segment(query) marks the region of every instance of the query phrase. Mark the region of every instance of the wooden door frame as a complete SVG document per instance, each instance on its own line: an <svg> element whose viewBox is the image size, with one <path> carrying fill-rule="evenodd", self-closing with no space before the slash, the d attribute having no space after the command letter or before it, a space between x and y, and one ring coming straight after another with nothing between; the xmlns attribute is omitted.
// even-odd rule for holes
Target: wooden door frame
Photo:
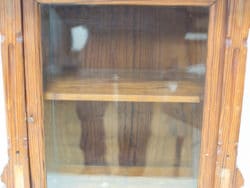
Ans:
<svg viewBox="0 0 250 188"><path fill-rule="evenodd" d="M199 187L213 187L216 156L217 156L217 141L221 99L222 87L222 78L224 53L224 47L226 24L226 1L219 1L215 2L210 0L201 0L199 5L203 6L206 2L206 6L210 6L209 36L208 37L208 56L207 61L206 88L204 104L203 129L202 134L202 144L200 158L200 166ZM30 164L32 184L33 182L35 187L45 187L46 183L46 175L44 150L44 138L43 115L43 102L42 71L40 44L40 31L39 2L34 0L28 0L23 4L24 12L24 37L25 41L24 45L25 49L25 60L27 99L27 113L28 117L33 118L32 122L28 122L28 127L30 146ZM145 4L149 5L154 4L157 2L164 3L164 5L171 5L175 2L177 6L182 5L197 5L197 0L181 1L183 0L151 1L144 1L146 0L135 3L138 4ZM77 2L70 0L46 0L46 3L62 2L67 3ZM134 1L115 1L118 2L122 2L122 4L134 4ZM115 2L108 0L102 0L101 4L109 4ZM76 1L82 4L89 3L90 1L85 0L83 1Z"/></svg>
<svg viewBox="0 0 250 188"><path fill-rule="evenodd" d="M250 4L249 0L218 0L215 2L211 0L167 0L151 1L147 0L127 1L107 1L112 3L129 4L145 4L149 5L157 3L163 5L181 5L210 6L210 15L207 65L208 69L206 77L206 93L204 107L201 157L200 164L200 169L207 169L200 172L199 187L225 187L232 186L235 181L235 165L238 135L240 123L240 115L243 89L246 48L244 44L249 26L249 20L246 19L249 15L246 10L250 8ZM42 84L41 79L42 70L40 46L40 24L38 2L55 3L67 2L79 4L89 3L89 0L39 0L39 2L34 0L22 0L23 14L24 53L26 84L27 114L27 124L23 123L22 129L20 129L19 121L23 122L23 117L15 115L16 121L14 124L9 118L8 125L10 138L14 137L9 144L13 145L17 143L14 139L15 134L13 130L22 130L25 132L16 136L19 138L25 138L26 125L28 130L30 172L25 161L15 161L13 166L8 169L9 172L13 172L17 163L23 167L24 171L25 182L29 182L29 171L31 187L46 187L46 182L44 152L43 108ZM4 55L4 70L7 101L13 100L14 96L9 94L17 91L15 89L21 89L19 93L25 95L23 78L24 79L22 59L22 55L16 56L15 60L12 64L13 68L6 68L10 65L10 60L9 56ZM9 7L11 3L13 8L19 8L20 11L16 17L10 21L19 20L17 26L21 25L20 0L5 0L2 6L5 11L3 15L8 15L6 7ZM25 114L25 98L18 95L15 108L8 110L8 115L15 113L15 109L19 109L20 112ZM22 52L22 47L15 42L11 42L16 38L12 37L6 46L2 46L8 55L11 52L10 43L14 45L15 54ZM18 32L14 29L23 30L15 25L9 30L3 29L2 26L0 31L12 36L12 34ZM6 173L7 180L14 181L14 173ZM11 148L10 156L16 156L17 148ZM107 0L92 0L91 2L102 4ZM16 83L8 82L13 75L16 79ZM14 73L10 74L10 70L15 69ZM19 139L17 144L23 141ZM28 183L24 185L28 185L24 187L29 187Z"/></svg>
<svg viewBox="0 0 250 188"><path fill-rule="evenodd" d="M27 134L26 113L25 85L24 70L23 47L22 22L22 17L21 0L1 0L0 7L0 29L1 39L0 44L2 48L2 62L3 74L3 78L0 78L0 82L4 81L6 111L8 144L8 150L9 160L2 176L2 179L8 188L18 187L23 188L30 187L29 171L28 138ZM5 126L1 121L1 126Z"/></svg>

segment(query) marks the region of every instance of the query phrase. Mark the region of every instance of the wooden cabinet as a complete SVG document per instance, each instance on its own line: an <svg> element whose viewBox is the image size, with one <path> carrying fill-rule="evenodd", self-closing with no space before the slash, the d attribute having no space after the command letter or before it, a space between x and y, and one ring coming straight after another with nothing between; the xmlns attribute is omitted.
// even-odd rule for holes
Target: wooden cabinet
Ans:
<svg viewBox="0 0 250 188"><path fill-rule="evenodd" d="M4 176L10 187L78 187L199 187L203 188L218 187L234 187L238 179L235 163L236 156L244 73L244 66L246 49L244 42L249 24L247 8L250 8L250 1L246 0L235 1L219 0L160 0L156 1L144 0L117 0L28 0L22 1L5 1L1 7L5 19L14 25L6 29L1 21L1 31L9 36L3 43L5 77L9 123L9 131L11 147L9 154L13 157ZM11 35L17 28L19 35ZM10 20L9 11L13 14Z"/></svg>

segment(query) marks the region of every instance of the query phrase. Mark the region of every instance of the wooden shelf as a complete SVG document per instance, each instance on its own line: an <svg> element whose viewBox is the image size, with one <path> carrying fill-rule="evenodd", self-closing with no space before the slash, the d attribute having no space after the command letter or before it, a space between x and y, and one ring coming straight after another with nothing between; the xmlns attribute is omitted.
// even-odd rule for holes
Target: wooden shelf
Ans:
<svg viewBox="0 0 250 188"><path fill-rule="evenodd" d="M62 74L50 76L46 84L44 96L45 100L56 100L79 101L102 101L147 102L170 102L193 103L199 103L202 95L202 88L199 82L195 82L189 79L185 79L185 81L175 78L176 81L170 81L167 76L168 74L164 72L140 71L95 71L83 71L76 74Z"/></svg>
<svg viewBox="0 0 250 188"><path fill-rule="evenodd" d="M130 176L134 176L155 177L162 177L160 176L167 177L165 176L172 177L191 177L193 172L191 167L138 167L127 167L115 166L117 167L111 166L91 166L69 165L55 165L52 167L48 167L48 171L52 172L73 174L90 175L106 175L125 176L123 175Z"/></svg>

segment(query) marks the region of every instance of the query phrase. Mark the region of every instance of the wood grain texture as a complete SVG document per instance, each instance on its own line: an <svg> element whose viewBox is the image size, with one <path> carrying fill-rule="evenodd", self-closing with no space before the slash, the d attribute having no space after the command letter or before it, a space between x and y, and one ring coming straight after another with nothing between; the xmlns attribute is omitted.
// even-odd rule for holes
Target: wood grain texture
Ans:
<svg viewBox="0 0 250 188"><path fill-rule="evenodd" d="M119 158L119 166L145 166L146 162L146 155L147 143L149 139L150 135L150 131L152 112L152 104L146 103L147 104L139 103L119 103L118 106L118 136ZM87 102L78 102L77 105L77 113L79 118L81 122L81 126L82 132L81 137L80 146L83 151L84 155L84 161L85 165L98 165L105 166L106 164L105 160L106 150L106 137L104 127L104 114L109 103L97 102L99 103ZM117 135L112 135L115 137Z"/></svg>
<svg viewBox="0 0 250 188"><path fill-rule="evenodd" d="M146 166L146 154L148 146L149 139L151 135L151 131L152 109L152 103L118 103L118 116L119 122L118 134L119 156L119 166Z"/></svg>
<svg viewBox="0 0 250 188"><path fill-rule="evenodd" d="M186 76L177 68L185 68L190 65L205 62L206 52L206 41L192 41L186 42L184 36L187 31L194 31L207 32L207 9L203 8L184 8L132 6L99 6L95 7L81 6L77 7L65 6L60 6L52 9L62 18L52 21L56 25L60 22L64 22L63 26L56 28L56 36L61 36L56 41L57 48L53 44L44 47L45 52L48 46L52 49L53 62L45 61L46 65L54 63L58 66L58 71L66 72L65 74L58 77L55 75L48 75L45 92L45 97L51 97L50 100L59 100L114 101L159 102L184 102L178 97L178 93L173 92L173 99L169 98L168 94L163 94L164 98L157 99L153 96L147 95L149 92L155 95L158 92L166 89L171 80L178 80L178 89L182 79L187 81L190 76ZM120 111L120 125L126 128L124 132L119 131L119 148L123 148L119 151L119 162L121 165L144 164L145 152L148 142L150 142L148 152L154 151L152 155L149 154L149 161L153 163L162 157L155 157L155 151L160 155L165 154L162 158L169 158L168 150L176 147L175 155L177 159L174 162L176 166L181 166L181 161L187 159L181 155L183 149L181 145L185 145L184 137L181 133L185 132L185 126L181 126L180 114L177 114L177 120L172 122L177 127L180 137L169 140L176 140L173 145L161 152L154 148L157 143L163 145L164 136L157 138L157 132L162 129L157 123L153 128L155 134L153 138L150 137L150 131L142 127L136 117L142 117L142 115L126 113L130 111L128 106L123 113L128 114L125 118ZM78 61L69 52L69 42L61 42L69 39L69 32L63 32L74 26L83 25L89 30L89 36L87 45L81 50ZM92 156L96 148L100 148L102 158L104 152L103 141L113 144L117 135L113 133L112 138L103 138L99 145L94 143L95 138L89 139L89 150L89 154L84 153L84 164L89 163L90 159L94 160L98 157ZM86 122L81 123L90 134L98 137L103 130L103 123L98 120L92 120L89 127ZM80 157L70 157L70 150L69 146L65 145L65 141L69 140L73 142L73 137L68 135L64 135L62 130L63 137L58 138L58 144L63 142L59 140L64 140L64 145L56 144L62 150L68 150L67 159L61 159L64 163ZM122 75L115 69L150 69L151 71L145 72L141 70L133 71L123 71ZM147 125L147 119L150 119L150 115L140 118L140 122ZM139 140L135 138L138 132L144 132L149 138L141 136ZM44 38L48 39L48 34L51 30L44 28ZM137 141L142 144L138 152L135 145ZM193 26L198 22L202 22L203 26L197 28ZM117 152L113 147L107 145L105 149ZM83 76L77 74L80 69L86 70ZM180 85L189 87L192 82L186 82ZM165 73L159 70L166 70L173 67L172 73L167 71ZM67 75L67 69L71 67L72 75ZM177 177L180 172L179 168L175 168L175 173ZM102 69L93 73L89 68ZM93 131L92 127L100 127L99 131ZM115 70L104 73L108 67ZM136 122L134 127L130 122L130 118ZM201 81L205 80L197 77L192 80ZM64 126L64 122L60 120L60 127ZM191 87L186 93L194 92ZM152 88L159 81L160 85ZM135 148L129 147L131 142ZM55 90L54 94L49 91ZM67 89L67 93L62 93ZM103 163L101 158L99 163ZM94 111L91 113L94 117ZM187 109L185 112L190 113ZM136 91L137 95L133 95ZM90 105L86 105L88 109ZM81 111L84 111L84 106ZM150 107L147 114L149 114ZM199 127L201 123L199 120ZM129 137L130 134L134 136ZM58 90L59 86L61 91Z"/></svg>
<svg viewBox="0 0 250 188"><path fill-rule="evenodd" d="M249 0L231 1L220 1L211 7L211 11L209 40L208 61L208 68L206 90L204 119L203 137L201 158L200 187L222 187L229 184L232 188L235 177L235 162L241 106L244 74L245 50L244 43L249 25ZM3 0L0 5L1 15L1 31L5 36L5 40L3 44L3 57L4 67L7 105L9 114L17 114L16 116L8 115L8 132L11 143L10 155L12 156L8 169L4 176L9 187L14 187L15 182L13 169L16 164L23 165L27 170L27 156L25 156L27 149L21 144L21 140L27 136L24 120L25 115L24 104L23 79L21 45L16 43L16 38L21 31L20 1L9 1ZM42 108L42 90L39 65L41 65L39 57L39 40L38 13L37 4L31 0L23 0L24 14L25 54L25 65L27 81L27 97L28 115L35 119L34 123L30 122L29 135L31 174L32 187L45 187L46 182L45 177L44 160ZM206 6L215 2L213 1L192 0L194 1L158 1L153 4L164 5L202 5ZM225 64L223 62L225 31L228 28L227 34L228 40L232 45L226 48L226 57ZM41 2L54 3L87 3L91 1L57 1L41 0ZM223 169L229 169L229 178L226 183L220 176ZM24 170L24 177L25 187L29 187L28 172ZM223 92L222 97L219 88L222 87L222 83L221 74L224 65ZM228 26L226 26L226 7L229 7L229 21ZM217 161L217 167L215 172L215 160L217 153L217 145L220 152ZM111 4L124 4L133 2L114 1L110 1ZM148 6L152 1L133 1L137 4L143 3ZM217 144L217 134L219 132L219 141ZM105 3L102 1L94 1L100 4ZM21 157L17 158L18 150ZM218 122L220 122L220 127L218 132ZM215 185L212 177L215 176ZM16 15L10 18L9 15ZM13 140L18 137L18 141ZM218 117L221 112L220 118Z"/></svg>
<svg viewBox="0 0 250 188"><path fill-rule="evenodd" d="M45 158L44 137L43 114L43 100L42 96L43 92L41 77L42 73L42 66L40 52L40 30L39 8L38 5L35 1L31 0L22 1L23 13L24 46L25 67L26 83L27 112L28 124L29 153L30 164L30 169L31 187L36 188L46 188L46 179Z"/></svg>
<svg viewBox="0 0 250 188"><path fill-rule="evenodd" d="M206 79L205 91L204 108L203 117L202 138L200 158L200 166L199 187L203 188L203 187L207 188L214 187L217 150L220 115L222 93L222 80L223 76L222 74L224 63L224 50L225 44L226 22L226 12L227 6L226 1L222 0L216 2L210 9L209 31L208 42L207 68Z"/></svg>
<svg viewBox="0 0 250 188"><path fill-rule="evenodd" d="M28 12L24 14L24 26L25 36L27 40L25 44L25 57L26 63L25 61L27 80L26 84L27 86L27 98L28 100L27 105L27 109L28 115L34 117L34 122L31 121L29 130L31 142L30 146L31 150L30 152L31 162L32 166L31 170L32 186L35 187L44 187L46 183L45 180L44 154L43 138L43 109L41 80L42 75L41 70L41 62L39 58L39 43L40 39L39 31L40 27L34 23L39 23L38 19L38 15L37 4L31 1L24 2L24 12Z"/></svg>
<svg viewBox="0 0 250 188"><path fill-rule="evenodd" d="M226 188L236 188L237 170L236 162L237 154L237 149L241 115L243 91L244 89L244 79L246 60L246 41L248 34L248 30L250 27L250 0L235 0L227 2L228 12L228 20L226 30L227 43L225 51L225 64L223 72L222 108L220 114L219 134L218 147L217 149L218 153L216 162L215 181L215 187ZM227 172L227 176L223 176L223 172Z"/></svg>
<svg viewBox="0 0 250 188"><path fill-rule="evenodd" d="M44 53L49 50L50 60L44 59L45 68L44 72L50 72L53 65L58 72L70 68L74 70L85 69L109 69L156 70L160 71L164 70L175 69L170 76L174 80L179 69L187 69L190 65L205 64L206 61L207 41L189 41L184 39L187 32L207 33L208 27L208 8L200 7L193 8L188 7L134 6L55 6L53 7L45 5L42 10L50 9L50 27L43 27L43 40L51 41L43 49ZM78 51L71 51L71 28L77 26L82 26L82 29L87 32L86 43L83 48Z"/></svg>
<svg viewBox="0 0 250 188"><path fill-rule="evenodd" d="M203 136L201 158L200 187L212 187L225 185L215 174L215 164L217 152L217 146L224 151L235 151L234 141L232 141L232 147L224 146L220 147L221 142L217 142L218 138L226 141L237 138L237 129L239 122L240 97L242 87L243 77L240 76L244 69L242 64L237 63L238 58L243 59L240 52L242 50L235 48L232 53L227 52L231 58L234 57L232 62L226 60L227 64L224 64L224 47L226 35L226 17L227 1L217 1L217 3L212 5L210 17L209 40L207 66L208 69L207 76L203 124ZM39 49L38 33L39 28L34 21L38 18L35 3L30 0L24 3L24 14L26 37L28 42L26 43L27 51L25 52L27 77L28 77L27 86L28 91L33 91L27 95L28 101L28 114L35 116L35 126L29 130L33 133L30 137L32 150L30 153L31 158L33 173L32 177L35 187L44 187L43 160L43 156L37 148L42 148L43 133L42 124L42 112L41 108L42 104L41 98L42 92L39 75L41 75L40 69L34 66L34 62L39 62L39 54L37 49ZM220 165L226 161L224 157L218 157L218 164ZM231 162L225 163L229 170L235 163ZM39 160L36 167L34 156L39 156ZM236 127L236 135L231 131L230 127ZM238 10L243 7L241 3L238 3L242 6L234 6ZM220 134L218 137L219 128L219 121L221 129ZM230 113L228 113L229 107L236 107L231 109ZM35 169L43 169L43 170L35 172ZM222 84L223 82L223 93L221 93ZM232 80L233 76L236 76L236 80ZM231 172L228 180L231 181ZM241 23L240 19L235 23ZM239 18L232 16L231 19ZM215 175L218 180L214 181ZM233 31L235 37L237 32ZM240 11L235 11L238 15ZM232 28L229 23L228 28ZM234 39L233 41L243 41ZM228 156L228 154L223 154L223 156ZM216 170L220 172L220 167ZM224 72L224 78L221 73Z"/></svg>
<svg viewBox="0 0 250 188"><path fill-rule="evenodd" d="M103 119L105 111L107 104L102 102L102 103L81 102L77 104L77 109L76 109L78 117L81 122L81 133L80 146L83 152L84 156L84 164L86 165L90 165L105 166L106 164L105 157L106 151L105 138L104 123Z"/></svg>
<svg viewBox="0 0 250 188"><path fill-rule="evenodd" d="M51 170L51 172L72 173L79 175L79 174L84 175L104 175L109 174L107 175L124 176L125 173L129 176L136 176L142 177L140 176L147 177L172 177L172 178L176 177L175 170L176 172L177 167L111 167L91 166L87 167L75 166L54 166ZM178 167L180 177L191 177L192 175L192 169L188 167Z"/></svg>
<svg viewBox="0 0 250 188"><path fill-rule="evenodd" d="M180 177L183 174L182 169L186 167L190 169L190 174L193 170L198 171L198 166L193 168L192 162L198 162L194 155L198 156L199 152L194 153L193 148L201 140L199 135L193 135L193 131L197 129L196 124L201 126L202 110L196 107L201 104L191 104L143 103L87 102L55 102L45 101L45 118L46 158L47 168L49 172L53 172L55 165L59 168L63 167L67 168L73 166L77 169L82 169L82 173L92 166L92 172L94 175L94 166L106 167L106 174L115 173L115 169L122 175L134 175L124 170L119 171L119 168L136 166L142 168L141 175L145 175L143 169L146 169L146 174L157 175L164 174L164 171L157 172L157 167L169 169L173 169L171 176L176 176ZM176 141L181 136L183 140L183 146L177 145L179 158L176 165ZM193 136L196 136L196 141L191 140ZM191 120L187 120L191 113ZM71 167L72 173L76 172ZM96 174L100 173L97 168ZM113 169L110 173L108 169ZM91 125L89 122L92 118Z"/></svg>
<svg viewBox="0 0 250 188"><path fill-rule="evenodd" d="M0 44L2 47L3 72L4 78L5 94L7 118L8 141L9 151L8 150L9 158L9 163L3 176L4 181L9 188L21 187L20 188L30 187L28 154L27 131L25 108L25 101L24 78L23 55L22 25L21 10L21 4L19 0L2 0L0 4L0 29L1 39L3 39ZM5 126L3 123L1 126Z"/></svg>
<svg viewBox="0 0 250 188"><path fill-rule="evenodd" d="M154 0L156 1L148 0L38 0L39 3L67 4L78 4L101 5L160 5L179 6L185 6L189 5L196 6L208 6L214 3L216 1L214 0Z"/></svg>
<svg viewBox="0 0 250 188"><path fill-rule="evenodd" d="M173 81L165 81L164 74L159 72L127 71L107 71L109 72L95 71L91 72L86 70L84 73L77 75L78 74L69 75L65 74L57 76L52 76L51 80L48 80L46 86L44 96L46 100L71 100L75 101L79 100L92 101L123 101L132 102L130 101L139 102L175 102L194 103L198 103L202 100L203 91L202 84L198 81Z"/></svg>

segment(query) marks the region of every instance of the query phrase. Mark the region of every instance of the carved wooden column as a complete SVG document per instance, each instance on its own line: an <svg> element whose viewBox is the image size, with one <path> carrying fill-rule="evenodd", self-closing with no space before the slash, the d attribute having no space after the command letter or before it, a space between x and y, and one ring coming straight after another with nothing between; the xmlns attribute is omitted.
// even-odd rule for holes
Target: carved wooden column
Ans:
<svg viewBox="0 0 250 188"><path fill-rule="evenodd" d="M118 107L119 127L118 135L119 141L119 164L122 166L145 166L146 158L146 153L148 141L151 133L150 129L152 116L152 103L120 103Z"/></svg>
<svg viewBox="0 0 250 188"><path fill-rule="evenodd" d="M79 102L77 105L77 113L79 118L81 122L81 126L82 130L81 137L80 146L83 151L85 161L85 165L104 165L106 164L105 157L106 151L105 138L104 121L103 121L106 104L105 102Z"/></svg>

